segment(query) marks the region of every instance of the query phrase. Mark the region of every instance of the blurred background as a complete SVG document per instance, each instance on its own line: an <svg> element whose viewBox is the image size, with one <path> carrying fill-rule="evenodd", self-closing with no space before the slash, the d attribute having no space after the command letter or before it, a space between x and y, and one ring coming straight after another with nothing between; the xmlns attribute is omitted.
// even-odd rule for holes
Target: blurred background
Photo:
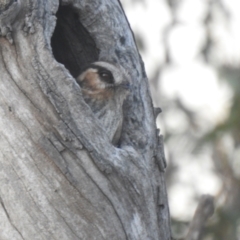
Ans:
<svg viewBox="0 0 240 240"><path fill-rule="evenodd" d="M213 216L208 221L201 239L206 240L240 240L240 63L240 1L234 0L121 0L125 11L133 31L148 74L154 105L161 107L163 111L157 119L157 124L164 136L165 144L165 152L168 163L166 175L172 221L173 237L178 238L184 237L197 205L199 198L202 194L210 194L214 196L216 208Z"/></svg>

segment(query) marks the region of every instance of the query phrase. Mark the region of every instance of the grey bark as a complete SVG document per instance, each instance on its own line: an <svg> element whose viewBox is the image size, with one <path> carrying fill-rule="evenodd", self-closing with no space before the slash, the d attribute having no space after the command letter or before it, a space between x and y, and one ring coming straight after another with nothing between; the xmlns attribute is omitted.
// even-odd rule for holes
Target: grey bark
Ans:
<svg viewBox="0 0 240 240"><path fill-rule="evenodd" d="M170 239L170 221L164 175L164 157L162 139L156 130L154 111L143 64L135 44L134 38L120 4L117 0L64 0L59 2L55 0L22 1L0 0L0 159L0 240L27 239L47 239L157 239L166 240ZM96 60L102 60L120 63L131 75L133 82L133 89L124 106L124 122L120 148L114 147L108 140L107 136L82 98L81 90L74 79L85 65Z"/></svg>

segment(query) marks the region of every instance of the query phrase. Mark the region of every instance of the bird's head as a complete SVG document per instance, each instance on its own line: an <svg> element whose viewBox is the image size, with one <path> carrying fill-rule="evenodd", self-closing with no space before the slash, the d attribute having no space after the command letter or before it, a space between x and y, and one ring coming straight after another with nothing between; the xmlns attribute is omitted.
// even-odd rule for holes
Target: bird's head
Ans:
<svg viewBox="0 0 240 240"><path fill-rule="evenodd" d="M122 96L126 97L131 88L131 82L130 78L126 72L121 66L117 66L113 64L106 62L102 62L98 61L100 62L95 62L91 64L78 76L77 81L85 93L92 94L93 97L104 98L116 96Z"/></svg>

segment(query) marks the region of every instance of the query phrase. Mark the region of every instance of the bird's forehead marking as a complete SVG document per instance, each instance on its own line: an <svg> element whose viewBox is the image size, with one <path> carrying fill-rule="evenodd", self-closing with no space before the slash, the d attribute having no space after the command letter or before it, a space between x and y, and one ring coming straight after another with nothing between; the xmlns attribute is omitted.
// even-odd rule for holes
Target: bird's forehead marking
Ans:
<svg viewBox="0 0 240 240"><path fill-rule="evenodd" d="M85 76L86 81L93 82L91 81L96 81L97 77L97 72L95 71L87 71L85 75Z"/></svg>
<svg viewBox="0 0 240 240"><path fill-rule="evenodd" d="M89 87L94 89L98 87L100 83L98 76L97 71L96 69L92 70L92 69L88 71L87 71L84 77L85 84Z"/></svg>

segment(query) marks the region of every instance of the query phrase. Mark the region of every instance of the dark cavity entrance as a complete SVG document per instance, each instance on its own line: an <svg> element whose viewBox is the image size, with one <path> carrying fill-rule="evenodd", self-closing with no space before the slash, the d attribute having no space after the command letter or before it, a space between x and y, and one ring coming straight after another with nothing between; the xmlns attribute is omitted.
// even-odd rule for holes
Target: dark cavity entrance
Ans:
<svg viewBox="0 0 240 240"><path fill-rule="evenodd" d="M93 62L98 59L99 52L94 41L88 32L83 26L79 20L79 15L76 9L76 12L73 7L69 6L60 6L58 11L56 15L57 19L56 27L51 40L51 43L53 54L56 60L64 65L68 69L72 76L76 78L79 74L88 64Z"/></svg>

